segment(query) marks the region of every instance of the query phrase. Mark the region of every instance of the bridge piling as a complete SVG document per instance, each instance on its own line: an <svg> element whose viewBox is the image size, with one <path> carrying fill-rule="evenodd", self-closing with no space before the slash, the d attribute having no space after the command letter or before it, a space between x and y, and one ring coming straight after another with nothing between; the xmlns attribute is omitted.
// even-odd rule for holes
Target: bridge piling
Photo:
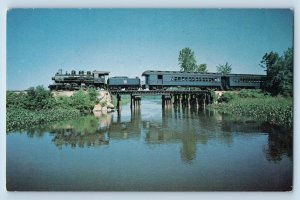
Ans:
<svg viewBox="0 0 300 200"><path fill-rule="evenodd" d="M135 95L131 95L131 103L130 107L132 108L133 107L139 107L140 106L141 96Z"/></svg>
<svg viewBox="0 0 300 200"><path fill-rule="evenodd" d="M117 108L118 112L121 111L122 105L121 107L122 103L121 100L121 95L119 94L117 94Z"/></svg>
<svg viewBox="0 0 300 200"><path fill-rule="evenodd" d="M164 106L170 107L172 98L171 95L162 95L162 107L166 107Z"/></svg>
<svg viewBox="0 0 300 200"><path fill-rule="evenodd" d="M199 107L199 95L196 95L195 98L195 102L197 110Z"/></svg>
<svg viewBox="0 0 300 200"><path fill-rule="evenodd" d="M204 94L203 101L203 109L205 109L206 105L206 100L207 102L206 95L207 94Z"/></svg>

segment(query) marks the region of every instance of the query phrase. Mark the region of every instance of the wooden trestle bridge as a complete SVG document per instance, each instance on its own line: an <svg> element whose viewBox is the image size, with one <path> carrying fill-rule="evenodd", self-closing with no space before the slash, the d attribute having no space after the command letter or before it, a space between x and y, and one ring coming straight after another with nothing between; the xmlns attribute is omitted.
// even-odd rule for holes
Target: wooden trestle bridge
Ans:
<svg viewBox="0 0 300 200"><path fill-rule="evenodd" d="M142 96L161 96L162 100L162 106L168 106L172 104L172 103L176 105L182 105L200 107L205 107L205 105L210 103L211 102L211 98L210 91L208 90L110 90L111 95L116 95L117 97L117 108L119 109L121 105L121 96L124 95L130 95L131 97L131 108L135 107L139 107Z"/></svg>

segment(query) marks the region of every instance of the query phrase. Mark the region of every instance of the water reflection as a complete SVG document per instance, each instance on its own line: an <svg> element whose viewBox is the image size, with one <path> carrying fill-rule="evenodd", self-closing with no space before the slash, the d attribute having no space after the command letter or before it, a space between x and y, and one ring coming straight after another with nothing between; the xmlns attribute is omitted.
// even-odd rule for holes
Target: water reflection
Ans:
<svg viewBox="0 0 300 200"><path fill-rule="evenodd" d="M293 157L293 139L292 135L289 130L286 130L278 127L274 127L264 124L266 125L262 125L262 130L263 130L268 133L268 144L264 149L268 160L277 161L283 160L282 159L284 155L285 155L289 157L291 160Z"/></svg>
<svg viewBox="0 0 300 200"><path fill-rule="evenodd" d="M69 144L72 148L79 147L89 147L94 146L105 145L109 144L108 132L107 131L110 124L112 118L111 114L105 114L98 117L91 116L81 117L80 119L71 121L57 123L49 127L50 128L49 132L54 136L52 141L60 150L64 146L69 146Z"/></svg>
<svg viewBox="0 0 300 200"><path fill-rule="evenodd" d="M216 141L230 148L234 142L234 138L238 136L251 136L257 134L263 134L268 135L268 143L262 147L262 151L266 154L266 159L274 161L279 161L285 155L292 159L292 136L291 131L279 129L266 124L250 121L241 122L215 112L211 111L178 107L167 106L161 110L150 109L151 113L146 108L144 114L142 109L133 109L128 113L106 113L98 114L97 117L93 116L86 116L75 120L65 121L46 126L28 129L26 133L29 137L44 137L45 133L49 132L52 137L52 141L60 150L64 147L80 148L107 145L112 141L129 140L127 139L141 140L147 145L181 144L179 152L182 161L186 163L192 163L197 155L198 145L205 145L212 141ZM152 114L154 116L147 117Z"/></svg>

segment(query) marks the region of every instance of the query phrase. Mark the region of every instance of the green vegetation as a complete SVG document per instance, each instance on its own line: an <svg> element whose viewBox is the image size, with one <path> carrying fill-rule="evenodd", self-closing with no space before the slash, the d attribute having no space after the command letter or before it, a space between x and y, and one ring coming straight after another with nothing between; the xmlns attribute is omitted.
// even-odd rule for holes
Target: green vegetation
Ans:
<svg viewBox="0 0 300 200"><path fill-rule="evenodd" d="M85 91L81 90L77 92L72 96L70 97L65 96L61 96L56 98L56 107L60 107L66 109L70 109L70 108L78 110L81 113L90 113L95 105L100 102L99 101L95 96L93 90L96 90L94 89L89 89L87 93Z"/></svg>
<svg viewBox="0 0 300 200"><path fill-rule="evenodd" d="M203 73L207 73L208 72L207 69L207 65L205 64L202 64L198 65L198 67L194 70L197 72Z"/></svg>
<svg viewBox="0 0 300 200"><path fill-rule="evenodd" d="M292 126L293 121L292 106L292 98L288 98L280 96L273 97L267 93L260 90L242 90L239 92L225 92L218 100L218 104L213 104L209 105L209 109L216 109L226 114L231 114L233 115L260 121L268 122L271 124L289 128L293 127Z"/></svg>
<svg viewBox="0 0 300 200"><path fill-rule="evenodd" d="M179 58L178 58L180 69L181 71L190 72L194 72L207 73L207 66L208 65L204 64L197 65L196 59L193 51L189 48L183 48L179 53Z"/></svg>
<svg viewBox="0 0 300 200"><path fill-rule="evenodd" d="M225 75L230 74L232 70L231 65L228 64L228 62L226 62L225 65L218 64L220 65L216 66L217 68L217 72L222 74Z"/></svg>
<svg viewBox="0 0 300 200"><path fill-rule="evenodd" d="M39 86L35 88L29 88L26 93L16 93L7 91L6 116L6 125L7 131L18 129L51 122L59 120L69 119L77 117L83 114L90 113L95 105L100 102L97 98L97 91L94 89L90 89L86 92L81 90L76 93L71 97L61 96L56 98L52 96L51 92L47 90L41 86Z"/></svg>
<svg viewBox="0 0 300 200"><path fill-rule="evenodd" d="M194 51L193 51L189 48L183 48L179 53L179 57L178 59L181 70L182 71L186 71L191 72L195 71L196 67L197 67L196 60L194 55Z"/></svg>
<svg viewBox="0 0 300 200"><path fill-rule="evenodd" d="M245 117L257 120L268 122L275 125L291 128L293 124L293 112L292 114L293 106L292 100L293 92L293 49L289 48L282 56L275 52L271 52L267 53L262 57L261 66L266 69L267 75L263 89L264 90L242 90L238 92L225 92L218 100L218 104L208 106L214 108L224 113L232 114L236 116ZM219 65L218 71L223 73L230 73L231 68L227 63L223 66Z"/></svg>
<svg viewBox="0 0 300 200"><path fill-rule="evenodd" d="M267 75L265 89L273 95L293 96L293 50L294 49L290 48L281 56L279 56L279 54L275 52L270 52L265 54L262 59L261 64L262 67L265 68Z"/></svg>
<svg viewBox="0 0 300 200"><path fill-rule="evenodd" d="M23 128L41 124L45 124L51 122L66 119L74 118L80 116L80 112L77 110L71 109L73 110L61 109L56 109L41 111L29 111L25 109L10 109L7 109L6 120L7 123L6 126L7 131L9 131Z"/></svg>
<svg viewBox="0 0 300 200"><path fill-rule="evenodd" d="M210 89L210 93L211 101L214 103L216 103L218 99L218 97L215 91L211 90Z"/></svg>

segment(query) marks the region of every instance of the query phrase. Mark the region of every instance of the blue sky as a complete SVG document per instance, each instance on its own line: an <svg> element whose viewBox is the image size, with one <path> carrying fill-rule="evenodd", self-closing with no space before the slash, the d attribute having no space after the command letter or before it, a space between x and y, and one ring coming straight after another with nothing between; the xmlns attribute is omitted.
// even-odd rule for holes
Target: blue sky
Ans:
<svg viewBox="0 0 300 200"><path fill-rule="evenodd" d="M79 70L102 70L111 72L110 76L123 75L132 77L139 76L146 70L179 70L178 61L179 52L182 48L189 47L195 52L196 59L198 64L206 63L210 72L215 72L217 64L225 64L225 62L232 64L233 73L245 73L264 74L263 70L259 65L261 59L266 52L274 51L281 54L288 48L293 46L293 11L286 9L13 9L8 11L7 18L7 90L26 89L31 86L43 85L47 87L52 82L51 78L60 68L64 71Z"/></svg>

